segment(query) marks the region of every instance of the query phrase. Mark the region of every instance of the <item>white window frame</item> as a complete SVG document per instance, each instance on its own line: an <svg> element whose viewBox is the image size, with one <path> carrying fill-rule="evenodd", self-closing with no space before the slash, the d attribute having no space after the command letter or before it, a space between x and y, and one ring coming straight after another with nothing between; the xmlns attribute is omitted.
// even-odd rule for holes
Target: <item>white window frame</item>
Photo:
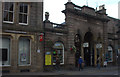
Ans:
<svg viewBox="0 0 120 77"><path fill-rule="evenodd" d="M27 10L27 14L26 13L22 13L23 16L23 14L27 15L27 19L27 23L21 23L19 22L20 25L28 25L29 23L29 13L30 5L26 3L22 3L25 4L29 5L28 6ZM20 3L19 5L19 14L17 15L21 14L20 11Z"/></svg>
<svg viewBox="0 0 120 77"><path fill-rule="evenodd" d="M29 64L21 65L19 63L19 49L18 52L18 66L31 66L31 40L32 39L26 38L30 40L30 63ZM23 36L23 38L24 38L24 37ZM18 43L18 45L19 45L19 44Z"/></svg>
<svg viewBox="0 0 120 77"><path fill-rule="evenodd" d="M9 23L13 24L14 23L14 17L15 7L15 3L11 2L13 3L13 11L5 10L5 9L4 6L5 8L5 3L3 3L3 23ZM13 14L13 18L12 21L13 19L12 23L11 21L5 21L4 18L4 12L6 11L7 13L12 12ZM9 1L9 3L10 3L10 2Z"/></svg>

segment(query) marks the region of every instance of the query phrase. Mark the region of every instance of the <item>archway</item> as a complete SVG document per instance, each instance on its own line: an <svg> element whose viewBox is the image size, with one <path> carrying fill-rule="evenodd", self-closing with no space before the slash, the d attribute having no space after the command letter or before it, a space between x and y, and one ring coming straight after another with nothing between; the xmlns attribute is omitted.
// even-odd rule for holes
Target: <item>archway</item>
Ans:
<svg viewBox="0 0 120 77"><path fill-rule="evenodd" d="M84 41L83 45L84 49L84 57L85 65L88 66L93 66L94 64L94 47L93 34L91 32L87 32L84 37Z"/></svg>
<svg viewBox="0 0 120 77"><path fill-rule="evenodd" d="M80 34L76 34L74 38L74 44L76 48L75 59L75 67L78 67L78 60L81 55L81 38Z"/></svg>
<svg viewBox="0 0 120 77"><path fill-rule="evenodd" d="M60 60L60 64L64 64L64 44L61 42L56 42L53 47L54 51L53 52L53 64L57 63L56 62L56 61L57 56Z"/></svg>

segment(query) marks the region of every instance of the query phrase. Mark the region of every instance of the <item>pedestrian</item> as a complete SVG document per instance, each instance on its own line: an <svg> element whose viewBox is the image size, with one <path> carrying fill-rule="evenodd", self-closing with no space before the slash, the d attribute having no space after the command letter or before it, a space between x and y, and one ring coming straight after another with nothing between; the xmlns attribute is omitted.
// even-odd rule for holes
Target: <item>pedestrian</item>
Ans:
<svg viewBox="0 0 120 77"><path fill-rule="evenodd" d="M56 70L60 70L60 61L58 57L56 57Z"/></svg>
<svg viewBox="0 0 120 77"><path fill-rule="evenodd" d="M101 62L100 57L98 57L97 62L97 68L100 69L100 64Z"/></svg>
<svg viewBox="0 0 120 77"><path fill-rule="evenodd" d="M82 70L83 70L83 66L82 63L83 65L83 60L81 56L80 57L78 60L78 63L79 71Z"/></svg>
<svg viewBox="0 0 120 77"><path fill-rule="evenodd" d="M104 67L107 67L107 60L105 60L104 63Z"/></svg>

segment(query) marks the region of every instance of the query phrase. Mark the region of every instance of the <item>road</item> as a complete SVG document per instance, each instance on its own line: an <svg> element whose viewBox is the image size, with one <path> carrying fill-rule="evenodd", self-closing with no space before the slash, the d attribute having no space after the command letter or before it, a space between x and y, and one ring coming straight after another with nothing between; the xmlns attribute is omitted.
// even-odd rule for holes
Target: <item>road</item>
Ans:
<svg viewBox="0 0 120 77"><path fill-rule="evenodd" d="M8 74L1 76L4 77L105 77L103 76L108 77L106 76L111 77L120 77L119 74L120 76L120 72L118 72L118 67L109 67L105 68L101 68L100 70L96 68L85 68L84 70L80 71L76 70L72 71L65 70L50 72L44 72L30 73L15 73L14 75L12 74Z"/></svg>

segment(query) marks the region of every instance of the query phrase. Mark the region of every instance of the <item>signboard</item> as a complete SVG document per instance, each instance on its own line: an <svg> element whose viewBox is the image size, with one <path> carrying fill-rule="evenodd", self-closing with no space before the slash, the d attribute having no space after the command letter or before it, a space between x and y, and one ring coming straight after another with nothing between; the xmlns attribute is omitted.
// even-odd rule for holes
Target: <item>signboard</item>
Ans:
<svg viewBox="0 0 120 77"><path fill-rule="evenodd" d="M96 44L96 48L102 48L102 44Z"/></svg>
<svg viewBox="0 0 120 77"><path fill-rule="evenodd" d="M53 48L58 49L63 49L63 44L61 43L55 43L53 47Z"/></svg>
<svg viewBox="0 0 120 77"><path fill-rule="evenodd" d="M40 42L43 41L43 35L40 35Z"/></svg>
<svg viewBox="0 0 120 77"><path fill-rule="evenodd" d="M89 47L89 43L83 43L83 47Z"/></svg>
<svg viewBox="0 0 120 77"><path fill-rule="evenodd" d="M108 51L112 51L112 47L110 46L108 46Z"/></svg>
<svg viewBox="0 0 120 77"><path fill-rule="evenodd" d="M39 50L38 48L37 53L40 53L40 49Z"/></svg>
<svg viewBox="0 0 120 77"><path fill-rule="evenodd" d="M51 55L49 54L50 55L46 54L45 57L45 65L51 65Z"/></svg>

